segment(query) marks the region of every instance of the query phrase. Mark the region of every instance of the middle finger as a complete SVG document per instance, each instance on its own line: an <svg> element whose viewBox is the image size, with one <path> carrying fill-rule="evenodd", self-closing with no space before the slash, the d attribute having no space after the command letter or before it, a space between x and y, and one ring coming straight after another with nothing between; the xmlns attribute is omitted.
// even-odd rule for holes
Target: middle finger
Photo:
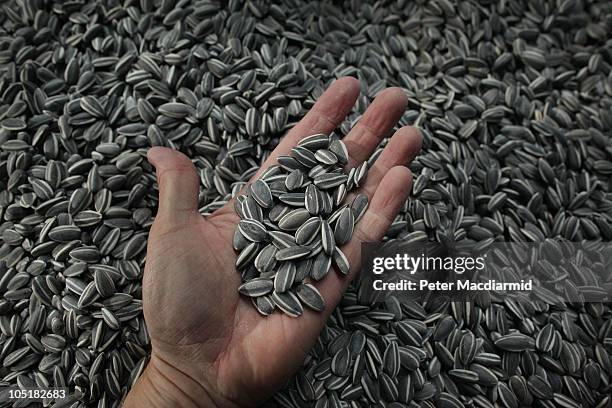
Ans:
<svg viewBox="0 0 612 408"><path fill-rule="evenodd" d="M407 97L403 90L399 88L390 88L383 91L377 96L361 118L349 133L343 140L347 147L349 159L349 166L353 167L358 163L362 162L368 159L383 138L386 137L400 119L406 108L407 102Z"/></svg>

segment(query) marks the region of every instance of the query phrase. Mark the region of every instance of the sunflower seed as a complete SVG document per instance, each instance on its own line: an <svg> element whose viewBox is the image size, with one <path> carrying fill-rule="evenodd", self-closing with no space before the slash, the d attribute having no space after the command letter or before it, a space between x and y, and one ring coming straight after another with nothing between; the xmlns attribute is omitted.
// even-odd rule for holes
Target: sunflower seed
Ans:
<svg viewBox="0 0 612 408"><path fill-rule="evenodd" d="M340 246L345 244L349 242L352 237L353 233L354 225L354 216L353 212L349 207L345 207L340 213L335 223L334 232L335 243Z"/></svg>
<svg viewBox="0 0 612 408"><path fill-rule="evenodd" d="M279 220L278 225L281 229L289 231L294 231L298 229L304 222L310 218L310 213L305 209L299 208L289 212Z"/></svg>
<svg viewBox="0 0 612 408"><path fill-rule="evenodd" d="M323 252L320 252L315 258L310 273L310 277L316 281L320 280L327 275L331 265L332 258Z"/></svg>
<svg viewBox="0 0 612 408"><path fill-rule="evenodd" d="M294 283L296 272L296 268L295 263L291 262L284 262L278 269L274 279L274 291L278 293L282 293L288 291Z"/></svg>
<svg viewBox="0 0 612 408"><path fill-rule="evenodd" d="M238 289L239 293L251 297L257 297L265 295L273 291L275 283L271 279L261 278L255 278L251 280L240 285Z"/></svg>
<svg viewBox="0 0 612 408"><path fill-rule="evenodd" d="M332 255L335 247L335 243L334 236L332 229L327 221L323 220L321 223L321 240L324 252L328 255Z"/></svg>
<svg viewBox="0 0 612 408"><path fill-rule="evenodd" d="M299 189L304 183L304 173L300 170L294 170L286 177L285 182L287 189L291 191Z"/></svg>
<svg viewBox="0 0 612 408"><path fill-rule="evenodd" d="M273 203L272 192L271 194L270 188L264 180L258 179L250 187L252 196L259 205L264 208L268 208L272 207Z"/></svg>
<svg viewBox="0 0 612 408"><path fill-rule="evenodd" d="M349 263L347 258L345 254L336 246L333 251L333 258L334 264L338 270L342 275L346 275L349 273L350 269Z"/></svg>
<svg viewBox="0 0 612 408"><path fill-rule="evenodd" d="M256 298L255 299L255 304L256 308L259 312L260 313L265 316L272 314L275 308L275 304L269 296L261 296Z"/></svg>
<svg viewBox="0 0 612 408"><path fill-rule="evenodd" d="M333 153L341 164L345 164L348 163L348 151L345 145L342 141L336 139L331 141L329 145L329 151Z"/></svg>
<svg viewBox="0 0 612 408"><path fill-rule="evenodd" d="M273 244L280 249L285 248L296 245L296 241L293 235L280 231L270 231L269 234Z"/></svg>
<svg viewBox="0 0 612 408"><path fill-rule="evenodd" d="M286 314L293 317L297 317L303 315L303 308L297 298L292 292L288 291L283 293L275 292L272 295L272 299L277 306Z"/></svg>
<svg viewBox="0 0 612 408"><path fill-rule="evenodd" d="M279 249L276 253L276 259L279 261L285 261L298 259L306 256L311 252L310 248L303 246L289 246L291 247Z"/></svg>
<svg viewBox="0 0 612 408"><path fill-rule="evenodd" d="M351 204L351 209L354 213L355 223L359 221L366 211L369 203L368 197L363 194L357 194Z"/></svg>
<svg viewBox="0 0 612 408"><path fill-rule="evenodd" d="M261 250L254 260L254 264L257 269L260 273L268 272L272 270L276 264L276 257L278 250L274 245L270 244Z"/></svg>
<svg viewBox="0 0 612 408"><path fill-rule="evenodd" d="M243 236L247 239L252 242L259 242L263 241L268 237L267 232L265 226L259 222L255 220L250 219L246 219L239 222L238 227Z"/></svg>
<svg viewBox="0 0 612 408"><path fill-rule="evenodd" d="M312 309L316 311L323 311L325 307L325 303L321 295L317 289L311 284L306 283L300 285L296 287L295 292L298 297L303 304Z"/></svg>
<svg viewBox="0 0 612 408"><path fill-rule="evenodd" d="M329 137L324 134L315 134L302 138L298 144L300 146L306 148L312 151L316 151L316 150L328 147L329 143Z"/></svg>
<svg viewBox="0 0 612 408"><path fill-rule="evenodd" d="M305 194L305 207L311 215L317 215L321 212L322 202L321 194L315 185L311 184L306 187Z"/></svg>
<svg viewBox="0 0 612 408"><path fill-rule="evenodd" d="M296 230L295 237L295 242L299 245L307 245L313 241L318 234L320 230L321 226L321 219L317 217L311 217L306 221Z"/></svg>
<svg viewBox="0 0 612 408"><path fill-rule="evenodd" d="M337 163L338 159L334 153L326 149L320 149L315 152L315 159L319 162L325 165L333 165Z"/></svg>
<svg viewBox="0 0 612 408"><path fill-rule="evenodd" d="M321 189L328 189L333 188L341 184L345 183L348 177L344 174L328 173L324 173L314 177L313 181L316 186Z"/></svg>

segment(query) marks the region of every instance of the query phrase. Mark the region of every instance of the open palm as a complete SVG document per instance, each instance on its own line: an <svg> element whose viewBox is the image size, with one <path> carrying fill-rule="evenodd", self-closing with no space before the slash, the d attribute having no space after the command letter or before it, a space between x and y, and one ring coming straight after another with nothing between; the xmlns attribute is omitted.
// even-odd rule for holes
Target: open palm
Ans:
<svg viewBox="0 0 612 408"><path fill-rule="evenodd" d="M278 312L266 317L261 316L249 301L237 293L241 277L234 267L236 255L232 247L232 238L239 218L235 212L233 200L206 219L197 212L199 180L191 161L180 153L164 148L151 148L148 158L156 168L160 193L158 214L150 232L143 286L144 313L152 343L152 357L146 371L127 398L126 406L138 399L159 407L164 399L169 403L196 406L254 406L269 396L298 368L354 274L359 268L361 242L379 240L395 217L410 190L411 176L407 166L420 148L420 137L415 128L402 128L396 132L368 174L367 182L360 190L370 198L370 207L356 227L352 241L342 248L350 261L351 273L345 279L332 272L316 285L326 301L326 310L321 313L305 310L303 317L293 318ZM350 110L359 93L359 83L350 77L338 80L325 92L307 115L285 136L258 173L276 162L278 156L288 154L301 138L316 133L329 133L338 126ZM344 139L349 151L351 167L368 158L383 137L387 136L405 110L406 98L400 89L387 89L377 97L360 121Z"/></svg>

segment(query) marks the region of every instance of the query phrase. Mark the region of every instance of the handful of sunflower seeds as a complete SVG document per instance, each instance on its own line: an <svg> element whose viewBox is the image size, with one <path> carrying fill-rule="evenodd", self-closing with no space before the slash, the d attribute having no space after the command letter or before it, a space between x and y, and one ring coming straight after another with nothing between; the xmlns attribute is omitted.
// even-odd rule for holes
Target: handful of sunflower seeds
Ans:
<svg viewBox="0 0 612 408"><path fill-rule="evenodd" d="M234 249L239 252L236 262L236 269L241 273L243 282L238 289L239 293L251 298L256 309L263 315L270 315L278 307L283 312L295 318L303 313L302 303L315 311L322 311L326 305L318 290L309 282L318 281L326 276L333 263L340 274L345 275L349 273L349 265L346 255L338 248L350 241L356 224L364 213L368 204L367 195L357 194L350 205L344 204L349 192L363 184L367 174L367 161L345 173L344 167L348 164L348 153L345 144L336 137L323 134L315 134L302 139L289 155L278 157L278 165L270 166L236 201L236 210L241 219L235 231L233 243Z"/></svg>

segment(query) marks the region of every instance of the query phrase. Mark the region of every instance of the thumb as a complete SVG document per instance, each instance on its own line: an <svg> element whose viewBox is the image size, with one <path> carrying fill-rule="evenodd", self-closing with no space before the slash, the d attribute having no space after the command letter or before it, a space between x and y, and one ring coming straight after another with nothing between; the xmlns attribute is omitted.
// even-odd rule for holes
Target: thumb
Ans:
<svg viewBox="0 0 612 408"><path fill-rule="evenodd" d="M161 147L153 147L148 152L147 156L150 163L155 167L159 189L159 205L158 214L175 221L181 222L181 220L185 221L197 211L198 205L199 179L194 166L187 156L179 152L169 148Z"/></svg>

